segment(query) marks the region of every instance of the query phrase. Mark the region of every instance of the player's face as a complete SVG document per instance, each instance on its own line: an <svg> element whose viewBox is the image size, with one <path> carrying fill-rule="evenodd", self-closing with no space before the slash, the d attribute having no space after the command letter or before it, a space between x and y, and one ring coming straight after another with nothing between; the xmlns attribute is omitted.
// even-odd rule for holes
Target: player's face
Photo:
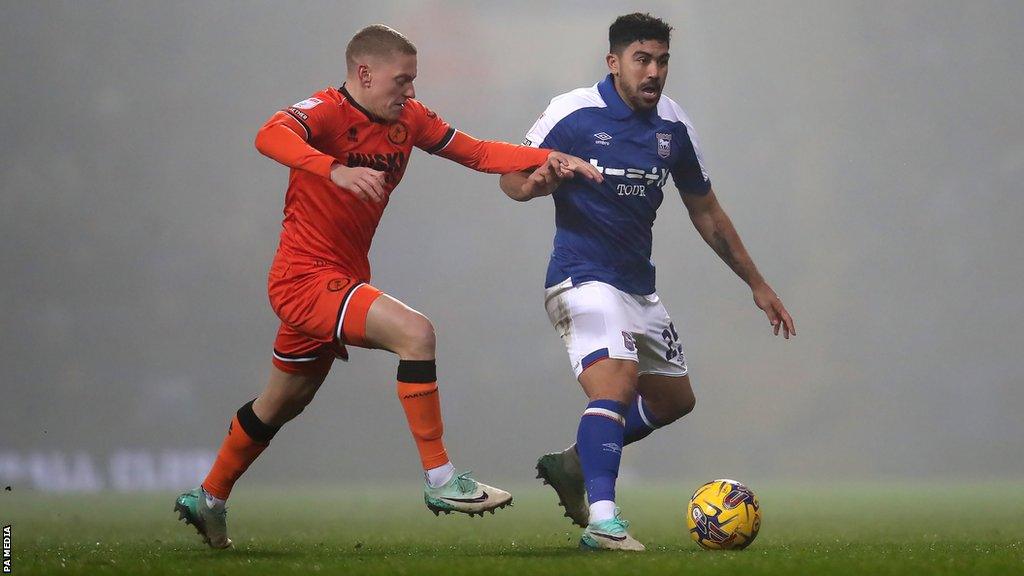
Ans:
<svg viewBox="0 0 1024 576"><path fill-rule="evenodd" d="M417 55L395 53L385 58L376 59L372 66L372 75L370 85L367 91L368 101L366 105L370 111L387 121L394 121L399 118L407 100L415 97L414 80L417 74Z"/></svg>
<svg viewBox="0 0 1024 576"><path fill-rule="evenodd" d="M656 107L667 79L669 58L669 44L656 40L634 41L622 50L621 54L612 53L607 56L608 66L615 78L617 89L627 104L635 110L645 111Z"/></svg>

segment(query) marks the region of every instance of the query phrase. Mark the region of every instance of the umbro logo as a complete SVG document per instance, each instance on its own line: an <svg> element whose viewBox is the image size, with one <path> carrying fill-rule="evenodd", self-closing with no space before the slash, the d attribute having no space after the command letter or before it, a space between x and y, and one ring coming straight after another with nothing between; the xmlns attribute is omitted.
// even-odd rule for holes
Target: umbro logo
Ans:
<svg viewBox="0 0 1024 576"><path fill-rule="evenodd" d="M599 145L610 146L611 143L609 142L612 138L612 136L602 131L593 135L596 139L594 143Z"/></svg>

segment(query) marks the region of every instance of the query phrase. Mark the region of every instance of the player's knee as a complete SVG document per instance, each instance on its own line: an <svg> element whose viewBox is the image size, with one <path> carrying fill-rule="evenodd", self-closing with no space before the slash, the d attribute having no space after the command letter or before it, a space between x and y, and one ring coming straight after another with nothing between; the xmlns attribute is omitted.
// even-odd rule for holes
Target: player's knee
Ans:
<svg viewBox="0 0 1024 576"><path fill-rule="evenodd" d="M410 315L409 320L403 323L401 348L398 352L403 356L414 356L422 358L432 358L435 352L436 340L435 330L429 319L419 313Z"/></svg>
<svg viewBox="0 0 1024 576"><path fill-rule="evenodd" d="M272 408L273 412L273 420L278 423L283 424L299 416L312 401L317 391L317 387L313 386L306 386L292 390L288 393L280 395Z"/></svg>
<svg viewBox="0 0 1024 576"><path fill-rule="evenodd" d="M623 384L616 392L617 400L627 406L635 402L638 395L638 391L636 386L636 382L626 380Z"/></svg>
<svg viewBox="0 0 1024 576"><path fill-rule="evenodd" d="M652 392L644 396L644 405L658 422L662 426L672 423L693 411L696 401L692 391L673 391L669 393L662 393Z"/></svg>
<svg viewBox="0 0 1024 576"><path fill-rule="evenodd" d="M695 396L691 393L677 397L673 403L670 412L665 419L666 423L675 421L685 416L694 410L696 401Z"/></svg>
<svg viewBox="0 0 1024 576"><path fill-rule="evenodd" d="M636 401L637 393L635 385L631 385L627 379L616 383L598 387L595 387L588 391L588 399L592 401L599 400L613 400L627 406Z"/></svg>
<svg viewBox="0 0 1024 576"><path fill-rule="evenodd" d="M302 411L301 407L297 408L290 399L277 399L273 402L266 402L264 406L264 413L262 417L267 425L281 426L293 419Z"/></svg>
<svg viewBox="0 0 1024 576"><path fill-rule="evenodd" d="M695 396L691 393L687 398L684 398L679 407L679 416L680 418L688 414L694 410L696 402Z"/></svg>
<svg viewBox="0 0 1024 576"><path fill-rule="evenodd" d="M288 403L288 411L292 414L292 418L296 417L303 412L306 407L310 404L315 394L315 390L303 390L292 397Z"/></svg>
<svg viewBox="0 0 1024 576"><path fill-rule="evenodd" d="M286 405L282 411L282 419L289 421L295 418L301 414L304 410L306 404L300 404L290 403Z"/></svg>

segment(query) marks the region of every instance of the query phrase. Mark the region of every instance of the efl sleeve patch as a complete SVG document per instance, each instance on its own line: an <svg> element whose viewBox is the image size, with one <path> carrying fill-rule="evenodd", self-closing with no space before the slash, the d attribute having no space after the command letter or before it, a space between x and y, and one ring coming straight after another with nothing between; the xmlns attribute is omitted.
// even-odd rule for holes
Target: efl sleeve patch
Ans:
<svg viewBox="0 0 1024 576"><path fill-rule="evenodd" d="M323 103L323 100L313 97L314 98L309 98L293 105L292 108L307 110L312 109L318 105Z"/></svg>
<svg viewBox="0 0 1024 576"><path fill-rule="evenodd" d="M301 136L304 130L306 140L311 141L336 135L341 131L348 128L342 117L340 105L336 105L331 92L317 92L312 96L285 108L281 111L288 117L288 124L298 131Z"/></svg>
<svg viewBox="0 0 1024 576"><path fill-rule="evenodd" d="M551 117L544 111L534 124L527 132L525 137L522 142L523 146L539 147L554 125Z"/></svg>
<svg viewBox="0 0 1024 576"><path fill-rule="evenodd" d="M550 113L550 107L540 117L527 133L523 141L523 146L551 149L567 153L573 153L573 132L569 116L560 117Z"/></svg>

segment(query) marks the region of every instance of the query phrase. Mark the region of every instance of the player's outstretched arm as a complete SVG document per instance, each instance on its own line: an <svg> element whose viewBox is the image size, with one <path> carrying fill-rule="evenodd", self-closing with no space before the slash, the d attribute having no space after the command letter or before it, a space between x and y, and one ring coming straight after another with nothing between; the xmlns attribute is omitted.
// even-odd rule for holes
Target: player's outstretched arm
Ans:
<svg viewBox="0 0 1024 576"><path fill-rule="evenodd" d="M796 334L794 321L784 306L781 300L760 274L743 244L730 219L721 206L712 190L705 195L683 194L683 201L695 227L705 241L734 272L751 287L755 304L765 312L773 327L774 334L778 335L781 329L786 339Z"/></svg>
<svg viewBox="0 0 1024 576"><path fill-rule="evenodd" d="M284 112L278 112L256 133L255 146L260 153L286 166L307 171L329 179L331 170L336 159L319 151L308 144L306 140L285 123L287 118Z"/></svg>
<svg viewBox="0 0 1024 576"><path fill-rule="evenodd" d="M508 173L500 176L499 181L499 186L504 193L512 199L521 202L529 200L537 196L529 193L525 186L527 181L531 174L528 170L520 172Z"/></svg>
<svg viewBox="0 0 1024 576"><path fill-rule="evenodd" d="M459 131L455 131L449 143L436 154L481 172L505 174L533 169L546 163L557 162L563 173L567 172L580 175L591 180L602 181L603 177L596 168L580 159L560 152L494 141L479 140Z"/></svg>
<svg viewBox="0 0 1024 576"><path fill-rule="evenodd" d="M603 175L592 165L579 158L553 150L549 155L547 161L532 172L525 171L503 174L499 180L499 185L505 194L517 201L525 201L538 197L552 194L562 181L572 178L577 174L596 182L603 182Z"/></svg>
<svg viewBox="0 0 1024 576"><path fill-rule="evenodd" d="M323 153L313 147L287 123L295 121L282 112L277 112L257 133L255 144L258 151L268 157L290 168L301 169L331 180L335 184L364 201L382 202L388 197L384 185L384 173L370 168L362 167L348 167L341 164L333 157Z"/></svg>

